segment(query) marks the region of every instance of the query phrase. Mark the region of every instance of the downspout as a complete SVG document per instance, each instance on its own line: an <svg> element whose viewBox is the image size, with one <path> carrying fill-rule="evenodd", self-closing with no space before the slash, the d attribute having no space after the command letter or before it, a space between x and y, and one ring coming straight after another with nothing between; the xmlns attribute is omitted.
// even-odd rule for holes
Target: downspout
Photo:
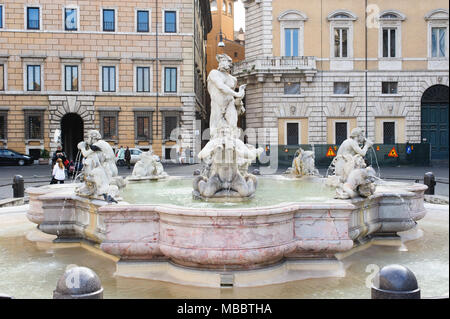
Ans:
<svg viewBox="0 0 450 319"><path fill-rule="evenodd" d="M367 0L365 0L365 132L366 140L368 137L368 40L367 19Z"/></svg>
<svg viewBox="0 0 450 319"><path fill-rule="evenodd" d="M159 12L158 5L159 0L156 0L156 21L155 19L156 25L156 63L155 67L156 77L156 121L155 125L156 127L156 137L160 136L159 135L159 91L160 87L159 78L159 42L158 31L159 33L158 26L158 16ZM162 142L162 135L161 133L161 144ZM161 146L161 153L162 151L162 144Z"/></svg>

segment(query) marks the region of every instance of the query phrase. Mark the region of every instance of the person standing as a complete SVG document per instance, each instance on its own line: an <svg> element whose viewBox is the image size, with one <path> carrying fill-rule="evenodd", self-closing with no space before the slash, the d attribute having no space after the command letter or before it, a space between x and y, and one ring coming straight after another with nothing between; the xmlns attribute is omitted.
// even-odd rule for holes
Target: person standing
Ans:
<svg viewBox="0 0 450 319"><path fill-rule="evenodd" d="M130 169L131 153L128 146L127 145L125 152L125 160L128 167L128 169Z"/></svg>
<svg viewBox="0 0 450 319"><path fill-rule="evenodd" d="M124 150L123 146L120 146L120 149L118 150L117 157L118 158L117 162L118 166L123 166L125 161L124 154L125 154L125 150Z"/></svg>
<svg viewBox="0 0 450 319"><path fill-rule="evenodd" d="M56 152L53 154L52 161L52 168L54 167L58 159L61 159L64 166L67 166L68 162L66 165L67 158L65 152L63 152L61 145L58 145L57 148Z"/></svg>
<svg viewBox="0 0 450 319"><path fill-rule="evenodd" d="M56 184L59 182L60 184L64 184L65 177L65 166L64 168L63 162L61 158L58 158L53 168L52 175L52 179L50 183L51 184Z"/></svg>

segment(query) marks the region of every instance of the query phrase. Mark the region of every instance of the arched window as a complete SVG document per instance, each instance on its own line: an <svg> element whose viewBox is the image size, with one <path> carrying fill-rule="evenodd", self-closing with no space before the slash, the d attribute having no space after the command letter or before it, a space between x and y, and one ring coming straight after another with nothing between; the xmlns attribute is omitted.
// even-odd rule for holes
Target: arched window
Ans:
<svg viewBox="0 0 450 319"><path fill-rule="evenodd" d="M429 64L428 69L448 69L449 43L449 23L448 21L449 17L448 10L442 9L435 9L428 13L425 18L428 24L428 54Z"/></svg>
<svg viewBox="0 0 450 319"><path fill-rule="evenodd" d="M212 0L210 6L211 12L217 11L217 2L216 0Z"/></svg>
<svg viewBox="0 0 450 319"><path fill-rule="evenodd" d="M334 70L349 70L353 69L353 61L351 60L353 57L353 24L358 18L356 15L349 11L343 10L339 10L333 12L328 15L327 19L330 23L331 36L330 39L330 68Z"/></svg>
<svg viewBox="0 0 450 319"><path fill-rule="evenodd" d="M407 17L402 13L395 10L388 10L380 13L378 20L380 25L379 32L379 56L383 61L380 62L379 67L381 69L397 70L401 69L401 62L398 58L402 57L401 36L402 35L401 28L402 21L404 21Z"/></svg>
<svg viewBox="0 0 450 319"><path fill-rule="evenodd" d="M232 3L231 1L228 5L228 14L231 15L233 14L233 8Z"/></svg>
<svg viewBox="0 0 450 319"><path fill-rule="evenodd" d="M222 9L222 13L225 14L226 14L227 10L227 6L225 0L223 3Z"/></svg>
<svg viewBox="0 0 450 319"><path fill-rule="evenodd" d="M294 10L289 10L282 13L278 18L280 25L280 37L281 41L280 45L281 49L281 56L287 56L292 57L303 56L304 52L303 42L304 38L304 23L307 19L307 17L304 13Z"/></svg>

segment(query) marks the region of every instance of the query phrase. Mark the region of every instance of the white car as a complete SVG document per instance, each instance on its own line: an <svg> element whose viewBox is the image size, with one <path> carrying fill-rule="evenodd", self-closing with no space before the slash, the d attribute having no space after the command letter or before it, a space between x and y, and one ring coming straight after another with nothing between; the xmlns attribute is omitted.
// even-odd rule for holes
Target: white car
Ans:
<svg viewBox="0 0 450 319"><path fill-rule="evenodd" d="M138 160L139 162L141 155L143 152L142 150L135 148L130 148L131 157L130 162L133 166ZM125 156L125 149L126 151L125 147L122 151L123 153L123 155L119 157L119 153L120 149L116 151L116 162L118 166L124 166L126 165Z"/></svg>

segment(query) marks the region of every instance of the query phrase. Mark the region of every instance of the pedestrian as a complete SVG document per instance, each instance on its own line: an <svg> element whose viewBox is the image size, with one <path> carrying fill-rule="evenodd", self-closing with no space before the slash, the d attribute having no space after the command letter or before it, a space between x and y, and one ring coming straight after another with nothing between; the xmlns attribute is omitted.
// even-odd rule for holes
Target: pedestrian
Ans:
<svg viewBox="0 0 450 319"><path fill-rule="evenodd" d="M120 146L120 150L119 148L117 155L118 160L117 162L119 166L124 166L125 158L125 149L124 151L123 146Z"/></svg>
<svg viewBox="0 0 450 319"><path fill-rule="evenodd" d="M56 184L59 182L60 184L64 184L65 177L65 168L63 164L63 162L61 158L58 158L53 168L52 177L50 184Z"/></svg>
<svg viewBox="0 0 450 319"><path fill-rule="evenodd" d="M128 169L130 169L131 153L128 146L126 146L125 154L124 155L126 163L128 167Z"/></svg>
<svg viewBox="0 0 450 319"><path fill-rule="evenodd" d="M56 152L53 154L52 161L52 168L53 168L57 160L57 159L61 159L64 166L67 166L69 163L66 156L65 152L62 149L61 145L58 145L57 148ZM66 163L67 161L67 165Z"/></svg>

